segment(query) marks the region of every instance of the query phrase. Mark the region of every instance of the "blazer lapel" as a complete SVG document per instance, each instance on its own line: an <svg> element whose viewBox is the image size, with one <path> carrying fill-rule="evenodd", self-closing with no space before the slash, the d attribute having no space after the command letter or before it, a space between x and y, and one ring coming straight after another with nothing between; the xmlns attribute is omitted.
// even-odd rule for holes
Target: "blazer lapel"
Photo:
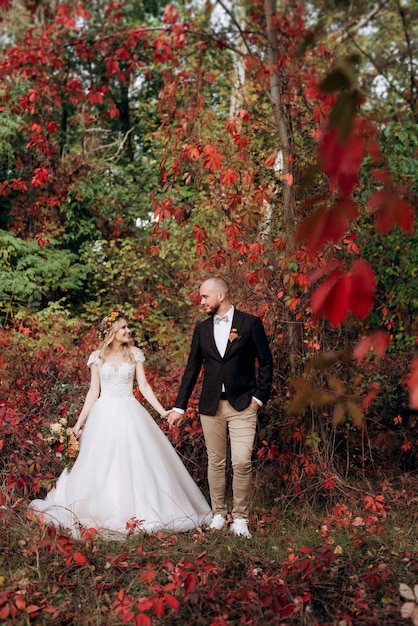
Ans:
<svg viewBox="0 0 418 626"><path fill-rule="evenodd" d="M207 338L208 342L208 349L212 352L213 352L220 358L222 358L217 348L214 336L214 327L213 318L211 317L204 322L206 323L205 334Z"/></svg>
<svg viewBox="0 0 418 626"><path fill-rule="evenodd" d="M237 341L240 334L241 322L241 317L240 312L235 309L230 332L232 332L233 329L237 331L237 333L238 337L232 341L228 339L226 350L224 355L224 359L225 358L230 350L233 343L233 341Z"/></svg>

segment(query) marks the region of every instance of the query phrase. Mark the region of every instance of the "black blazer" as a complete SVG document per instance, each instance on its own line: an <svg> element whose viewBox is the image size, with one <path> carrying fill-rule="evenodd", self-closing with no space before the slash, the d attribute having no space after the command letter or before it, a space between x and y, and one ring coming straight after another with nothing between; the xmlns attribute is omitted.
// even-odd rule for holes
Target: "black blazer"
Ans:
<svg viewBox="0 0 418 626"><path fill-rule="evenodd" d="M264 403L268 399L271 387L273 366L272 357L265 332L260 318L235 309L231 328L236 329L237 337L228 343L223 358L219 353L214 340L213 318L210 317L196 326L193 336L190 353L174 407L185 410L202 366L204 371L203 385L199 402L199 410L201 414L212 415L216 413L220 398L222 383L225 387L227 400L236 410L241 411L249 406L253 395ZM258 363L258 371L256 376L256 359Z"/></svg>

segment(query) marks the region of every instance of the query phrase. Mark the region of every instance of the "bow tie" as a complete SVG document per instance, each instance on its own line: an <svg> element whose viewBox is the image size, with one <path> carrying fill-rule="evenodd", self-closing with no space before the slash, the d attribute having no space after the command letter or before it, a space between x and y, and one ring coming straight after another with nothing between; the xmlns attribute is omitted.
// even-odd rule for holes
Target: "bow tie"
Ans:
<svg viewBox="0 0 418 626"><path fill-rule="evenodd" d="M228 315L222 315L224 316L216 315L214 317L214 322L215 324L219 324L222 321L228 322Z"/></svg>

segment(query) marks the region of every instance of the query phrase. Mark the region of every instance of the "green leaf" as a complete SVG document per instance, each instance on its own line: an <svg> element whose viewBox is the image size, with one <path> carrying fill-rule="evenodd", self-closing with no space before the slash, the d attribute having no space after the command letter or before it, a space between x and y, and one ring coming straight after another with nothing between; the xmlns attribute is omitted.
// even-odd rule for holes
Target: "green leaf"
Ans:
<svg viewBox="0 0 418 626"><path fill-rule="evenodd" d="M310 446L311 447L316 451L318 448L319 444L321 440L320 436L315 432L312 433L306 437L306 445Z"/></svg>

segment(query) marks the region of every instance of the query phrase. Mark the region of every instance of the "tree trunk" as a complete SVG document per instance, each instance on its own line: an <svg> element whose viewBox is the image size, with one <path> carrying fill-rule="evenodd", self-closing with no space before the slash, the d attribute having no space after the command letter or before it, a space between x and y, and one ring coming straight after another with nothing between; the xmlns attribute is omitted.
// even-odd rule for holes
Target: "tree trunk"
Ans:
<svg viewBox="0 0 418 626"><path fill-rule="evenodd" d="M264 6L265 10L267 45L267 62L270 68L270 89L268 95L270 100L278 137L278 154L281 158L283 211L283 218L286 241L286 249L290 252L294 251L295 244L296 222L295 216L296 210L296 202L293 183L293 163L292 159L294 143L290 115L282 99L283 87L283 77L277 64L279 53L279 43L273 19L277 8L277 0L265 0ZM301 337L298 331L298 326L291 312L288 310L288 331L290 350L289 359L292 370L294 370L301 352Z"/></svg>
<svg viewBox="0 0 418 626"><path fill-rule="evenodd" d="M283 189L283 212L287 246L289 250L294 250L296 228L295 217L295 199L294 188L292 183L293 177L291 156L293 151L293 136L290 118L282 99L282 91L283 79L276 62L279 56L277 32L273 24L273 18L276 12L277 4L276 0L265 0L266 33L267 37L267 61L270 68L270 87L269 96L278 136L278 151L282 155Z"/></svg>

